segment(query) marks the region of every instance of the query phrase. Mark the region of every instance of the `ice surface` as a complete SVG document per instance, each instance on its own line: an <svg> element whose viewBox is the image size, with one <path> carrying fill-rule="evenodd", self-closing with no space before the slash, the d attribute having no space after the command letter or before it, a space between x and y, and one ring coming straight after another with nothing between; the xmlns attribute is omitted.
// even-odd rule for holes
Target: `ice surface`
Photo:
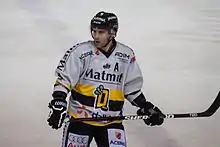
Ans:
<svg viewBox="0 0 220 147"><path fill-rule="evenodd" d="M0 62L1 71L0 104L0 147L56 147L60 146L62 130L56 131L48 127L46 120L48 113L47 105L51 98L51 94L54 80L54 70L64 51L76 43L90 39L89 22L93 15L100 10L110 11L114 12L118 15L120 26L117 39L133 48L136 53L137 59L143 71L143 75L145 80L143 90L149 100L159 106L165 113L201 111L207 108L212 102L220 88L220 2L217 0L195 0L191 1L173 0L162 0L152 1L146 0L132 1L121 0L103 1L99 0L87 1L65 0L64 1L52 0L43 1L43 0L34 1L24 0L9 0L0 2ZM220 130L220 110L215 115L209 118L197 119L186 119L166 120L163 126L159 127L149 127L144 125L143 121L125 121L128 147L220 147L220 142L219 138ZM134 114L136 109L126 102L125 110L126 114Z"/></svg>

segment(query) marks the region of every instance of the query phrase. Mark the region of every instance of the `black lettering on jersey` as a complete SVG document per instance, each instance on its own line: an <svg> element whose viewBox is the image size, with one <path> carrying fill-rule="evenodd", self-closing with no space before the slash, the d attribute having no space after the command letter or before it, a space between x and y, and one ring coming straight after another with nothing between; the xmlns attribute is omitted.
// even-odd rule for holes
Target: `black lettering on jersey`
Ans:
<svg viewBox="0 0 220 147"><path fill-rule="evenodd" d="M118 52L117 53L116 51L115 56L122 58L129 59L130 57L131 56L124 53Z"/></svg>
<svg viewBox="0 0 220 147"><path fill-rule="evenodd" d="M93 78L93 69L88 70L90 71L87 70L85 76L88 77Z"/></svg>
<svg viewBox="0 0 220 147"><path fill-rule="evenodd" d="M124 74L120 74L119 77L118 75L116 81L119 81L121 83L123 75Z"/></svg>
<svg viewBox="0 0 220 147"><path fill-rule="evenodd" d="M73 50L75 48L70 48L70 49L66 51L63 57L60 61L58 67L57 65L57 69L61 70L62 71L65 67L66 62L70 54Z"/></svg>
<svg viewBox="0 0 220 147"><path fill-rule="evenodd" d="M64 70L66 63L69 57L72 52L73 51L81 44L83 43L79 43L73 46L73 47L66 51L64 55L60 61L57 67L57 69L62 70L60 71Z"/></svg>
<svg viewBox="0 0 220 147"><path fill-rule="evenodd" d="M61 80L59 81L63 80L64 80L64 79L60 73L58 73L58 80Z"/></svg>
<svg viewBox="0 0 220 147"><path fill-rule="evenodd" d="M106 71L98 72L94 72L94 70L92 69L90 69L86 71L85 76L87 78L98 80L113 82L117 82L120 83L122 82L123 74L124 73L118 74L106 73Z"/></svg>
<svg viewBox="0 0 220 147"><path fill-rule="evenodd" d="M104 70L102 73L102 80L105 80L105 74L106 74Z"/></svg>
<svg viewBox="0 0 220 147"><path fill-rule="evenodd" d="M119 70L119 66L117 61L114 68L115 73L116 72L120 71Z"/></svg>
<svg viewBox="0 0 220 147"><path fill-rule="evenodd" d="M94 79L100 80L100 73L99 72L95 72L94 75Z"/></svg>
<svg viewBox="0 0 220 147"><path fill-rule="evenodd" d="M65 63L65 60L60 60L60 62L58 66L57 65L57 69L61 70L61 72L63 68L64 69L66 61Z"/></svg>
<svg viewBox="0 0 220 147"><path fill-rule="evenodd" d="M106 80L109 81L116 81L116 75L115 74L111 74L107 73Z"/></svg>

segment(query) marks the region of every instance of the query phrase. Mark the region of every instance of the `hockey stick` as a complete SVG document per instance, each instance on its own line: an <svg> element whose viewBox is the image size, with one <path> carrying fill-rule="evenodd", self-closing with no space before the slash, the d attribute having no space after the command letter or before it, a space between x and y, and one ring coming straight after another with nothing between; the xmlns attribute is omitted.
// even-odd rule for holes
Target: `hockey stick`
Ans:
<svg viewBox="0 0 220 147"><path fill-rule="evenodd" d="M166 117L164 117L168 119L173 118L188 118L205 117L209 117L213 115L216 112L220 105L220 90L216 98L209 108L206 110L202 112L195 113L191 113L175 114L165 114ZM142 119L146 119L149 117L146 115L125 115L127 116L104 117L87 118L81 118L73 119L73 121L105 121L122 120L135 120Z"/></svg>

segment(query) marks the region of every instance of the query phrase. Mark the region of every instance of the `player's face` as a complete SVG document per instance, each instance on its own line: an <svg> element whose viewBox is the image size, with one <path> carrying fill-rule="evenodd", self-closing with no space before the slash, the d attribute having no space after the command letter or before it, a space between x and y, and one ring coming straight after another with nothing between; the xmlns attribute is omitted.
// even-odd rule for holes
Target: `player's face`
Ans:
<svg viewBox="0 0 220 147"><path fill-rule="evenodd" d="M103 48L108 42L111 37L111 34L109 34L109 31L105 29L101 29L93 28L92 31L92 36L94 40L95 44L97 48Z"/></svg>

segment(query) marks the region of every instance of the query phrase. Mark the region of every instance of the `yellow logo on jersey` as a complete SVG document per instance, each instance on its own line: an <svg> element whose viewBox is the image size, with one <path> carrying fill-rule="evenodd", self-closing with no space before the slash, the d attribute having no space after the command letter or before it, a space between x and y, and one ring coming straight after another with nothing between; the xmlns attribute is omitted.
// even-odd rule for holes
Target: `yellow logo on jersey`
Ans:
<svg viewBox="0 0 220 147"><path fill-rule="evenodd" d="M115 132L115 135L117 139L121 139L121 133L119 132Z"/></svg>

